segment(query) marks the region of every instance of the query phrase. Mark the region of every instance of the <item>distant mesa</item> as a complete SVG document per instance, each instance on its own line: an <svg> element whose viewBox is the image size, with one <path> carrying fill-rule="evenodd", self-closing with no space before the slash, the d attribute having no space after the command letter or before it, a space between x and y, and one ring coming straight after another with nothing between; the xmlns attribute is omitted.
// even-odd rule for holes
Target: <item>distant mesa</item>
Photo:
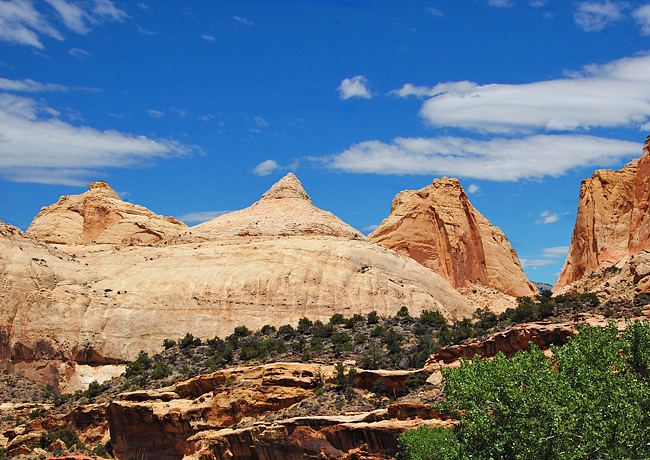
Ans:
<svg viewBox="0 0 650 460"><path fill-rule="evenodd" d="M123 245L134 245L151 244L177 234L187 228L185 224L171 217L165 217L154 213L146 208L123 201L111 187L103 181L91 182L88 191L79 195L64 195L55 203L42 209L32 222L27 232L50 244L77 245L100 244Z"/></svg>
<svg viewBox="0 0 650 460"><path fill-rule="evenodd" d="M562 271L555 284L554 292L599 270L617 264L621 264L638 254L650 248L650 135L646 142L641 158L633 160L618 171L612 170L597 170L590 179L585 179L581 185L576 221L568 255Z"/></svg>
<svg viewBox="0 0 650 460"><path fill-rule="evenodd" d="M434 180L432 184L420 190L408 190L401 192L394 198L389 216L368 237L373 240L410 257L439 274L457 288L471 288L477 286L491 287L511 296L528 296L536 294L538 290L527 280L516 253L501 229L493 225L473 207L459 182L456 178L444 178Z"/></svg>

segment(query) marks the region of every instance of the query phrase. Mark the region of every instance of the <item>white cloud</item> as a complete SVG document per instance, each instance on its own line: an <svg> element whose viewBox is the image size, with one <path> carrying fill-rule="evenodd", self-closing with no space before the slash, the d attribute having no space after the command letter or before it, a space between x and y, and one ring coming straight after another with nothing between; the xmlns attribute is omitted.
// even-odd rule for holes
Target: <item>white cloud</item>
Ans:
<svg viewBox="0 0 650 460"><path fill-rule="evenodd" d="M31 1L27 0L0 1L0 40L22 45L32 46L39 49L45 49L39 38L39 34L43 34L59 40L63 40L63 36L45 20L43 16L34 8Z"/></svg>
<svg viewBox="0 0 650 460"><path fill-rule="evenodd" d="M164 139L156 140L141 136L109 130L103 131L84 126L74 126L56 118L57 112L32 99L0 93L0 137L2 144L0 151L0 175L9 180L20 182L29 182L83 185L89 176L96 175L98 170L105 168L139 167L147 164L158 158L165 158L187 155L200 149Z"/></svg>
<svg viewBox="0 0 650 460"><path fill-rule="evenodd" d="M433 87L418 86L408 83L404 85L401 89L392 91L388 94L394 94L404 98L409 96L426 97L430 97L445 93L449 93L453 94L462 95L466 94L474 90L477 86L477 84L469 81L461 81L455 82L440 83Z"/></svg>
<svg viewBox="0 0 650 460"><path fill-rule="evenodd" d="M268 122L261 117L260 116L256 116L255 118L254 116L254 122L257 123L255 124L261 128L265 128L269 126Z"/></svg>
<svg viewBox="0 0 650 460"><path fill-rule="evenodd" d="M248 26L252 26L254 23L251 21L245 18L237 16L235 16L232 18L236 20L236 21Z"/></svg>
<svg viewBox="0 0 650 460"><path fill-rule="evenodd" d="M583 31L601 31L612 23L624 18L622 10L628 6L627 2L612 2L607 0L603 2L584 2L580 3L574 17L576 23Z"/></svg>
<svg viewBox="0 0 650 460"><path fill-rule="evenodd" d="M187 213L177 218L186 223L201 223L206 222L233 211L204 211L202 212L197 212Z"/></svg>
<svg viewBox="0 0 650 460"><path fill-rule="evenodd" d="M137 24L137 30L141 35L148 36L155 36L159 34L159 31L154 31L146 29L139 24Z"/></svg>
<svg viewBox="0 0 650 460"><path fill-rule="evenodd" d="M79 34L87 34L90 30L85 24L85 20L86 14L80 7L73 3L68 3L63 0L46 0L56 11L60 16L66 26L67 27Z"/></svg>
<svg viewBox="0 0 650 460"><path fill-rule="evenodd" d="M253 173L259 176L266 176L270 174L277 169L281 168L276 161L268 159L259 164L254 168Z"/></svg>
<svg viewBox="0 0 650 460"><path fill-rule="evenodd" d="M30 79L18 80L9 80L11 79L0 78L0 90L15 92L32 92L71 91L101 91L95 88L73 87L68 87L63 85L50 83L41 83Z"/></svg>
<svg viewBox="0 0 650 460"><path fill-rule="evenodd" d="M201 37L202 38L205 40L213 42L216 42L216 37L212 35L206 34L202 34Z"/></svg>
<svg viewBox="0 0 650 460"><path fill-rule="evenodd" d="M11 80L3 78L0 78L0 90L16 92L35 92L58 91L68 91L69 88L63 85L47 83L47 84L40 83L30 79L18 80Z"/></svg>
<svg viewBox="0 0 650 460"><path fill-rule="evenodd" d="M511 0L488 0L488 4L491 6L500 7L509 7L513 6Z"/></svg>
<svg viewBox="0 0 650 460"><path fill-rule="evenodd" d="M563 246L557 247L546 248L542 250L543 254L542 257L547 258L560 258L564 259L567 255L569 250L569 246Z"/></svg>
<svg viewBox="0 0 650 460"><path fill-rule="evenodd" d="M478 86L463 93L451 89L426 100L419 114L434 126L456 127L483 132L517 132L530 133L536 130L557 131L568 131L598 127L641 126L650 119L650 54L646 54L617 60L604 65L591 65L567 78L516 85L504 84L493 84ZM468 82L457 82L466 88ZM454 84L447 83L453 89Z"/></svg>
<svg viewBox="0 0 650 460"><path fill-rule="evenodd" d="M456 137L422 138L395 138L391 144L373 140L355 144L343 152L330 157L310 158L331 168L356 173L447 175L501 181L516 181L520 179L559 176L576 167L606 166L612 164L620 157L639 156L644 144L584 135L536 135L517 139L495 138L487 141Z"/></svg>
<svg viewBox="0 0 650 460"><path fill-rule="evenodd" d="M428 7L426 11L431 15L435 17L444 17L444 16L443 12L435 8L431 7Z"/></svg>
<svg viewBox="0 0 650 460"><path fill-rule="evenodd" d="M637 23L641 26L641 33L644 35L650 35L650 4L642 6L635 10L632 14Z"/></svg>
<svg viewBox="0 0 650 460"><path fill-rule="evenodd" d="M22 45L30 46L40 49L45 49L40 37L44 35L59 40L63 40L63 35L45 19L42 13L36 10L31 0L11 0L7 1L0 1L0 40ZM89 24L94 25L109 21L122 21L129 17L124 11L119 9L110 0L95 0L91 3L71 3L65 0L45 0L54 9L65 26L76 33L85 34L90 31Z"/></svg>
<svg viewBox="0 0 650 460"><path fill-rule="evenodd" d="M544 6L546 5L546 1L542 0L533 0L531 1L530 2L530 6L535 8L539 8Z"/></svg>
<svg viewBox="0 0 650 460"><path fill-rule="evenodd" d="M343 80L337 90L339 91L341 99L346 100L350 98L355 97L370 99L372 96L367 87L367 78L361 75L356 76L351 78L352 79L347 78Z"/></svg>
<svg viewBox="0 0 650 460"><path fill-rule="evenodd" d="M536 225L545 224L550 224L556 222L560 219L559 215L556 213L551 213L551 212L547 210L543 212L542 212L539 217L541 218L534 222Z"/></svg>
<svg viewBox="0 0 650 460"><path fill-rule="evenodd" d="M558 263L558 262L554 260L542 259L529 259L521 258L520 261L523 268L530 268L534 270L541 266L545 266L552 265Z"/></svg>
<svg viewBox="0 0 650 460"><path fill-rule="evenodd" d="M361 232L366 235L367 235L372 232L380 226L378 225L374 224L365 227L361 229Z"/></svg>
<svg viewBox="0 0 650 460"><path fill-rule="evenodd" d="M74 48L70 49L69 54L74 57L79 59L83 59L87 57L91 56L91 53L85 50L77 48Z"/></svg>
<svg viewBox="0 0 650 460"><path fill-rule="evenodd" d="M157 118L161 118L165 116L165 113L154 109L148 109L147 112L150 116Z"/></svg>
<svg viewBox="0 0 650 460"><path fill-rule="evenodd" d="M467 191L469 194L473 194L477 193L481 190L479 186L475 184L471 184L468 188Z"/></svg>

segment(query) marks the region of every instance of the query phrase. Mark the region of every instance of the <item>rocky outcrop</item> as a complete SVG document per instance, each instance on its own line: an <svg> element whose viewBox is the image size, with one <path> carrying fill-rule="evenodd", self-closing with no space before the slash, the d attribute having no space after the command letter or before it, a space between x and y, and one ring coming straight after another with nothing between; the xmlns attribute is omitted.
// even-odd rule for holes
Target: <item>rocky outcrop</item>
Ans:
<svg viewBox="0 0 650 460"><path fill-rule="evenodd" d="M443 347L438 353L430 358L426 365L430 366L440 362L449 364L462 358L470 359L477 355L486 358L495 356L499 353L503 353L508 357L513 356L517 351L529 349L530 342L544 349L548 349L550 345L563 345L577 332L578 324L573 322L559 323L535 322L516 325L503 332L496 333L486 339L465 344Z"/></svg>
<svg viewBox="0 0 650 460"><path fill-rule="evenodd" d="M48 243L59 244L105 244L120 245L151 244L183 231L188 226L171 217L160 216L141 206L122 201L115 191L103 181L96 181L89 184L89 191L79 195L62 196L57 203L43 208L34 219L27 232Z"/></svg>
<svg viewBox="0 0 650 460"><path fill-rule="evenodd" d="M375 231L370 234L369 238L410 257L439 274L457 288L480 286L492 287L512 296L530 296L537 292L524 273L517 256L503 232L492 224L473 207L457 179L444 177L433 181L432 185L416 191L410 190L400 192L393 200L390 214Z"/></svg>
<svg viewBox="0 0 650 460"><path fill-rule="evenodd" d="M107 411L114 451L118 458L127 458L132 452L143 451L160 460L245 458L250 459L296 459L391 458L397 450L397 437L404 431L425 423L443 425L453 423L443 418L429 406L412 403L396 404L387 408L370 412L332 416L295 417L273 421L265 416L312 396L317 388L332 381L333 367L313 364L277 363L268 365L231 369L197 377L166 389L126 393L111 403ZM355 379L354 387L362 387L365 382L380 378L392 382L401 382L402 387L409 374L399 370L393 377L390 371L362 371L376 376ZM352 457L362 453L366 457Z"/></svg>
<svg viewBox="0 0 650 460"><path fill-rule="evenodd" d="M554 286L555 291L601 269L623 262L632 256L650 248L650 137L647 138L642 157L625 165L620 171L606 170L597 170L591 179L585 179L581 185L577 216L569 251L564 267Z"/></svg>
<svg viewBox="0 0 650 460"><path fill-rule="evenodd" d="M93 371L108 378L119 367L111 367L134 359L140 350L157 354L164 339L177 339L189 332L203 339L229 335L237 325L245 325L251 329L297 323L301 317L326 321L336 312L348 316L375 311L384 316L394 315L404 305L414 316L425 310L439 310L447 319L455 320L471 316L475 308L441 277L411 259L372 242L334 216L315 207L294 175L286 176L251 207L189 229L180 235L152 245L60 244L57 249L5 223L0 229L0 305L0 365L26 373L40 383L64 382L62 390L84 389L93 378Z"/></svg>

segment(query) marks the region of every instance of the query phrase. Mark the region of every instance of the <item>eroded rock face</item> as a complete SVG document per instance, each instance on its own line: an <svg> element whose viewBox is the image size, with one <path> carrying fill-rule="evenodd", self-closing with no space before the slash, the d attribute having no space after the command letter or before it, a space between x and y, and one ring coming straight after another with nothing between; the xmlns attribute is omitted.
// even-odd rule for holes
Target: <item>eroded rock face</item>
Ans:
<svg viewBox="0 0 650 460"><path fill-rule="evenodd" d="M55 383L53 379L65 380L64 390L84 389L80 382L93 381L89 366L109 377L112 369L96 367L121 364L135 358L140 350L157 354L164 339L177 339L189 332L203 339L229 335L236 326L245 325L251 329L297 323L301 317L326 321L336 312L348 316L376 311L381 315L392 316L405 305L413 316L426 309L440 311L447 319L455 320L470 316L476 308L438 275L407 257L372 242L334 216L313 206L296 177L289 174L251 207L192 228L179 236L152 245L60 244L57 249L7 224L0 228L0 302L0 362L42 383ZM100 188L106 199L116 200L105 188Z"/></svg>
<svg viewBox="0 0 650 460"><path fill-rule="evenodd" d="M515 296L530 296L537 292L524 273L517 256L503 232L493 225L472 206L457 179L444 177L433 181L432 185L416 191L409 190L401 192L394 198L390 214L375 231L370 234L369 238L410 257L439 274L457 288L479 285L496 288L502 292Z"/></svg>
<svg viewBox="0 0 650 460"><path fill-rule="evenodd" d="M122 201L114 190L103 181L96 181L89 184L89 191L79 195L69 195L61 197L58 202L42 209L34 219L27 232L48 243L61 244L107 244L118 245L151 244L183 231L187 226L173 218L158 215L143 207Z"/></svg>
<svg viewBox="0 0 650 460"><path fill-rule="evenodd" d="M650 200L650 136L644 148L643 156L624 166L620 171L606 170L597 170L591 179L585 179L581 186L577 216L569 252L562 271L555 284L554 292L600 269L612 266L650 248L650 216L649 212Z"/></svg>
<svg viewBox="0 0 650 460"><path fill-rule="evenodd" d="M290 406L312 395L316 388L333 379L333 366L292 363L275 363L259 366L229 369L198 377L166 389L126 393L110 404L107 413L114 452L119 459L126 459L132 452L143 451L160 460L201 459L330 459L361 458L376 459L393 457L397 450L397 438L402 432L425 423L443 426L452 424L429 406L408 403L396 404L385 409L353 415L301 417L274 421L264 421L265 415ZM379 378L403 388L406 378L414 372L363 371L367 376L355 380L354 387L362 387L369 381ZM246 428L236 428L237 423L244 423Z"/></svg>

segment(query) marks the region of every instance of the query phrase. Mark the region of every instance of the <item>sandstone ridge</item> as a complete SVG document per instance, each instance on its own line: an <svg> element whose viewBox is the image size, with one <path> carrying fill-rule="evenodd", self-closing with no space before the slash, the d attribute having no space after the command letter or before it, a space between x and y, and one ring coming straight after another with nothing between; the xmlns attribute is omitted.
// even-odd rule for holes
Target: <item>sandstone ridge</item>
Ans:
<svg viewBox="0 0 650 460"><path fill-rule="evenodd" d="M597 170L590 179L585 179L581 185L577 216L568 255L561 273L554 286L554 291L558 292L561 288L597 271L624 262L633 256L650 248L650 135L646 140L642 157L627 164L620 171L608 170Z"/></svg>
<svg viewBox="0 0 650 460"><path fill-rule="evenodd" d="M517 256L503 232L492 224L473 207L457 179L444 177L434 180L432 184L420 190L407 190L399 193L393 200L390 214L374 232L370 233L369 238L410 257L439 274L457 288L471 288L477 285L495 288L506 294L514 296L530 296L537 292L524 273Z"/></svg>
<svg viewBox="0 0 650 460"><path fill-rule="evenodd" d="M103 181L94 181L89 186L89 190L83 194L62 196L56 203L42 209L34 219L28 230L29 233L50 244L81 245L94 244L133 245L150 244L169 237L184 230L187 226L171 217L160 216L141 206L124 202L112 188Z"/></svg>

